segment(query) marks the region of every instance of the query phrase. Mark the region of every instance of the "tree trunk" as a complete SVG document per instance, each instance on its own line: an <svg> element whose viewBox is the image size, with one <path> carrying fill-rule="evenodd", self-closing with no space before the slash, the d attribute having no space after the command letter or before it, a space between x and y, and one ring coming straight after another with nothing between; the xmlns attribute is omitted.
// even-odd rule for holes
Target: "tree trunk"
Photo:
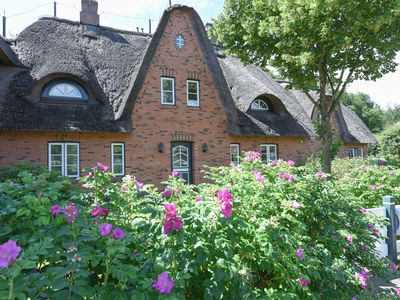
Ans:
<svg viewBox="0 0 400 300"><path fill-rule="evenodd" d="M330 116L329 113L327 117L329 119L325 120L322 120L322 122L321 126L323 127L321 139L322 143L322 162L323 172L327 173L331 173L331 164L332 142L332 130L330 120Z"/></svg>

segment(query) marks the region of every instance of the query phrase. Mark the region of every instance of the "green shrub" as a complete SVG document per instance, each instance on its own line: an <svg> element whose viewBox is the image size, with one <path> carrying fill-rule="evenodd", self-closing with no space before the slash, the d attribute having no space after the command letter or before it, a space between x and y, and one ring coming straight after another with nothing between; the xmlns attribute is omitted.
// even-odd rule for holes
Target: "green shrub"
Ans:
<svg viewBox="0 0 400 300"><path fill-rule="evenodd" d="M253 152L239 166L211 168L205 173L210 183L187 185L179 178L171 175L162 194L152 185L142 186L135 178L125 177L122 182L113 182L114 175L105 171L105 167L99 164L83 181L87 191L78 195L67 194L63 189L64 183L38 184L38 178L25 172L19 185L8 181L0 184L1 225L0 230L0 244L13 239L22 250L15 262L0 270L0 299L84 299L267 299L349 299L354 296L368 297L360 277L366 267L372 275L381 275L387 271L387 260L377 258L374 248L376 239L369 224L378 229L383 221L361 211L359 206L347 200L347 195L321 173L316 173L304 167L296 168L279 161L266 165L260 162ZM155 283L156 277L165 281Z"/></svg>
<svg viewBox="0 0 400 300"><path fill-rule="evenodd" d="M42 174L47 173L51 175L46 180L53 182L60 180L60 175L54 172L49 172L46 166L38 164L33 164L25 161L21 161L14 164L7 165L3 166L0 175L0 181L11 180L18 183L21 178L17 175L24 171L31 173L33 175L38 176Z"/></svg>

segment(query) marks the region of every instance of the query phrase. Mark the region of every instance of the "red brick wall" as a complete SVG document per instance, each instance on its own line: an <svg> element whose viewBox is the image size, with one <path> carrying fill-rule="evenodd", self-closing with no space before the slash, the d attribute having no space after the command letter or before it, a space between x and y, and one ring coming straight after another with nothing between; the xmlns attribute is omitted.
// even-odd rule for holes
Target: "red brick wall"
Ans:
<svg viewBox="0 0 400 300"><path fill-rule="evenodd" d="M164 32L133 110L132 117L133 131L129 134L71 133L0 132L0 165L12 163L22 160L40 164L47 164L48 142L80 142L80 160L81 168L94 166L98 160L107 165L111 164L110 142L125 142L125 173L138 176L141 181L157 184L166 179L171 170L171 142L180 140L193 142L193 154L194 182L200 182L202 165L227 165L230 161L230 143L240 143L240 151L258 150L261 143L278 143L278 158L302 161L315 146L304 138L266 137L234 137L228 135L226 119L209 70L198 46L198 42L191 26L188 15L183 10L174 10ZM160 77L166 74L175 78L176 106L162 106L160 100L161 88ZM188 107L186 103L186 80L194 76L200 81L200 108ZM175 45L175 38L178 33L183 34L186 40L185 50L179 51ZM158 152L158 143L164 143L165 149L163 153ZM208 151L204 153L202 149L203 142L208 144Z"/></svg>

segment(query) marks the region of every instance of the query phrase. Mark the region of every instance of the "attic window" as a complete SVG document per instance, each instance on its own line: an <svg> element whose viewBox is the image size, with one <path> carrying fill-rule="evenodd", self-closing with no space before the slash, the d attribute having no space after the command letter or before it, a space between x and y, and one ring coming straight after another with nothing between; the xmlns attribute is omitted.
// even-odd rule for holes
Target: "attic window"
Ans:
<svg viewBox="0 0 400 300"><path fill-rule="evenodd" d="M251 110L256 111L266 111L270 110L270 108L266 102L264 100L260 99L255 99L251 104Z"/></svg>
<svg viewBox="0 0 400 300"><path fill-rule="evenodd" d="M51 82L45 86L42 92L42 98L49 100L55 100L76 101L88 101L88 95L84 89L77 83L71 80L59 80Z"/></svg>

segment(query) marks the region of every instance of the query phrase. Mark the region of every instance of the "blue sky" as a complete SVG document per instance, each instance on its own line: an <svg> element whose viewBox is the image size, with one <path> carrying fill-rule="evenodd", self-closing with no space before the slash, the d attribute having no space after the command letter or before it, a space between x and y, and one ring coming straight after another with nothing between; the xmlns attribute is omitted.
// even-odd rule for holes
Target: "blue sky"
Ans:
<svg viewBox="0 0 400 300"><path fill-rule="evenodd" d="M148 18L152 19L152 31L154 31L163 11L169 4L169 0L98 0L99 4L100 19L101 25L128 30L136 30L136 27L143 28L146 33L148 30ZM4 9L7 17L7 37L13 37L30 24L37 20L39 17L53 15L53 0L0 0L0 12L3 16ZM388 74L374 82L357 81L351 84L348 90L351 92L363 92L367 94L383 108L397 104L400 105L400 66L395 73ZM194 7L205 23L218 16L222 12L224 0L184 0L176 1L172 0L172 4L183 4ZM58 17L73 20L79 20L80 4L82 0L57 0L58 5L57 13ZM397 62L400 63L400 53L397 57Z"/></svg>

